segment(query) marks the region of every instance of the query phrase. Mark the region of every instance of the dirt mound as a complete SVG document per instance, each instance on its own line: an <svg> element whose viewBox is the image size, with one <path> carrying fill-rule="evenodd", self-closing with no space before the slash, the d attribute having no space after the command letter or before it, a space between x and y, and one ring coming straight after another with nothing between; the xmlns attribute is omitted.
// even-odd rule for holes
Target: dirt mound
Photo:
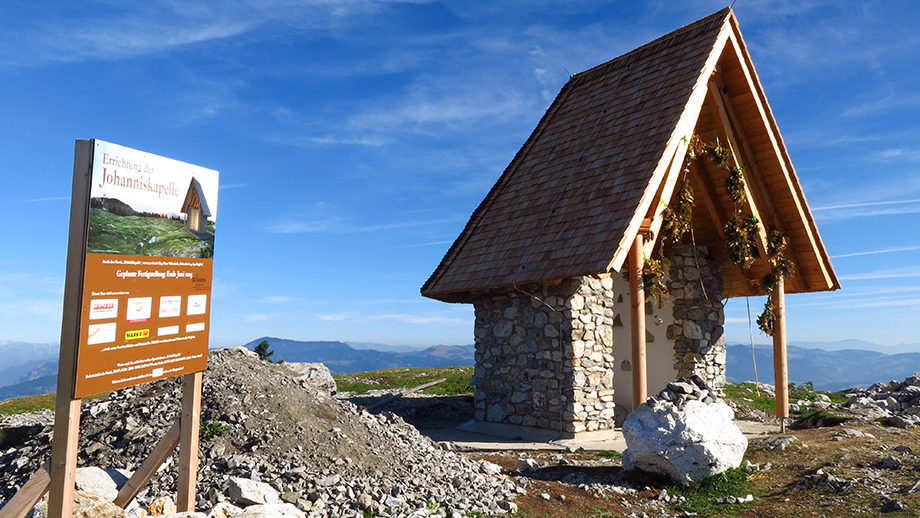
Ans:
<svg viewBox="0 0 920 518"><path fill-rule="evenodd" d="M409 512L426 506L488 514L498 512L516 492L515 484L501 474L499 467L469 460L441 449L393 413L374 415L346 401L340 401L306 381L300 380L285 366L261 361L250 351L240 348L212 351L202 390L202 426L197 508L206 509L227 498L230 477L242 477L270 484L282 497L317 516L338 515L349 510ZM83 404L78 465L136 470L180 412L181 382L176 378L120 390L101 401ZM0 502L9 498L50 455L51 427L45 427L23 447L0 456ZM177 454L173 456L168 468L158 473L138 499L143 506L162 494L175 494Z"/></svg>

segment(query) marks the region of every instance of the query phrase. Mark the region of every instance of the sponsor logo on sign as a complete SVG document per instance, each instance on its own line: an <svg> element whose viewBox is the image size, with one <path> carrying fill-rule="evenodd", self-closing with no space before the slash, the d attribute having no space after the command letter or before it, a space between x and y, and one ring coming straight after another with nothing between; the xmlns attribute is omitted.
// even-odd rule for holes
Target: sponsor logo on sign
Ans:
<svg viewBox="0 0 920 518"><path fill-rule="evenodd" d="M89 319L92 320L116 318L118 310L118 299L96 299L90 301Z"/></svg>
<svg viewBox="0 0 920 518"><path fill-rule="evenodd" d="M207 295L190 295L188 298L187 315L197 315L206 313Z"/></svg>
<svg viewBox="0 0 920 518"><path fill-rule="evenodd" d="M174 326L160 327L157 333L158 336L162 336L178 334L179 332L179 325Z"/></svg>
<svg viewBox="0 0 920 518"><path fill-rule="evenodd" d="M150 329L144 329L140 330L136 330L128 331L125 334L125 340L132 340L146 338L150 338Z"/></svg>
<svg viewBox="0 0 920 518"><path fill-rule="evenodd" d="M180 316L181 310L181 296L161 296L159 304L159 318Z"/></svg>
<svg viewBox="0 0 920 518"><path fill-rule="evenodd" d="M141 297L139 298L129 298L127 302L127 323L145 322L149 320L151 316L152 297Z"/></svg>
<svg viewBox="0 0 920 518"><path fill-rule="evenodd" d="M92 324L87 327L88 334L87 343L89 345L104 343L114 342L116 337L116 323L108 323L104 324Z"/></svg>
<svg viewBox="0 0 920 518"><path fill-rule="evenodd" d="M186 327L186 332L191 332L204 331L205 327L205 323L201 322L202 323L198 323L188 324Z"/></svg>

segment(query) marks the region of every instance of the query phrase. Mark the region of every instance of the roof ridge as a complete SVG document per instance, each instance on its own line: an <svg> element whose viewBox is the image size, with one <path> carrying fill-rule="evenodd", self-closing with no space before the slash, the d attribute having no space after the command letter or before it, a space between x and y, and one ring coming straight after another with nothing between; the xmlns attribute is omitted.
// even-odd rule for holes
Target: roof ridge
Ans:
<svg viewBox="0 0 920 518"><path fill-rule="evenodd" d="M542 117L533 131L508 165L504 170L486 196L473 212L461 233L445 254L438 266L422 287L421 291L423 295L433 283L446 272L446 268L455 258L457 254L472 234L473 230L479 225L483 215L493 203L496 198L503 192L511 177L518 171L521 161L536 140L545 130L547 120L557 111L571 91L574 83L570 77Z"/></svg>
<svg viewBox="0 0 920 518"><path fill-rule="evenodd" d="M628 52L619 56L573 75L572 80L580 77L591 75L601 69L607 69L627 65L638 59L654 53L659 47L671 45L680 38L688 38L697 32L708 29L711 23L717 20L724 20L727 16L733 14L731 7L726 7L706 17L684 26Z"/></svg>

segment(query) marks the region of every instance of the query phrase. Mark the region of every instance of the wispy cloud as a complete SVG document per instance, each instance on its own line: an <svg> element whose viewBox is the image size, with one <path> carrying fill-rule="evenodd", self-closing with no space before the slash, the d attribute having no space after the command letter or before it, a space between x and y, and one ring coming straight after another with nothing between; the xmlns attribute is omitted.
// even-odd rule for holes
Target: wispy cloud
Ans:
<svg viewBox="0 0 920 518"><path fill-rule="evenodd" d="M355 224L357 220L349 219L334 219L336 220L310 221L303 222L294 220L283 220L267 226L266 230L270 233L286 234L299 233L321 233L326 232L330 233L343 234L359 233L415 227L456 221L452 219L444 220L418 220L383 224L367 225Z"/></svg>
<svg viewBox="0 0 920 518"><path fill-rule="evenodd" d="M243 319L247 322L263 321L283 316L283 314L279 313L273 314L252 314L248 315Z"/></svg>
<svg viewBox="0 0 920 518"><path fill-rule="evenodd" d="M836 220L863 217L871 217L887 215L920 213L920 199L909 199L905 200L883 201L862 203L846 204L811 208L812 213L817 212L816 218L820 220Z"/></svg>
<svg viewBox="0 0 920 518"><path fill-rule="evenodd" d="M453 325L463 325L470 324L472 320L434 315L393 314L388 314L384 315L378 315L371 318L377 319L392 319L411 324L430 324L435 323Z"/></svg>
<svg viewBox="0 0 920 518"><path fill-rule="evenodd" d="M65 196L63 197L56 197L38 198L34 199L24 200L25 203L43 202L52 201L56 201L71 200L71 196Z"/></svg>
<svg viewBox="0 0 920 518"><path fill-rule="evenodd" d="M908 251L920 250L920 246L913 246L909 247L903 247L899 248L869 251L845 254L835 255L830 256L831 259L842 258L860 256L899 252Z"/></svg>
<svg viewBox="0 0 920 518"><path fill-rule="evenodd" d="M324 321L340 321L352 318L358 316L357 312L347 311L349 312L345 312L330 314L321 314L314 315L318 318Z"/></svg>
<svg viewBox="0 0 920 518"><path fill-rule="evenodd" d="M879 271L844 275L839 276L839 280L867 280L878 279L901 278L909 278L920 277L920 269L914 268L909 269L905 269L883 270Z"/></svg>
<svg viewBox="0 0 920 518"><path fill-rule="evenodd" d="M236 37L270 26L274 32L285 29L297 31L325 30L347 20L370 15L395 2L370 0L310 0L299 2L268 0L213 2L194 0L179 2L172 0L151 0L144 2L106 3L96 9L78 9L64 1L43 3L41 12L29 17L23 16L18 19L31 19L31 23L12 28L7 27L0 36L0 55L7 66L38 66L50 62L70 62L88 60L117 60L180 48L205 42Z"/></svg>

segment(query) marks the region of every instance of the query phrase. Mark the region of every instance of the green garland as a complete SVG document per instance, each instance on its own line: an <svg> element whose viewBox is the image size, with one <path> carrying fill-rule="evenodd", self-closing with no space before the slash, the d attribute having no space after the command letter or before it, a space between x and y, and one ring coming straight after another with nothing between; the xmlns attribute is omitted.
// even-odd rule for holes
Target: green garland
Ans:
<svg viewBox="0 0 920 518"><path fill-rule="evenodd" d="M725 180L724 185L729 196L735 205L737 205L743 202L746 194L742 173L746 166L740 167L729 167L728 169L729 173Z"/></svg>
<svg viewBox="0 0 920 518"><path fill-rule="evenodd" d="M690 230L692 222L692 210L694 203L694 194L688 182L684 180L677 194L677 198L673 206L666 205L662 215L662 223L660 234L663 242L676 242L680 240L682 236Z"/></svg>
<svg viewBox="0 0 920 518"><path fill-rule="evenodd" d="M644 288L647 298L656 298L658 302L658 307L662 308L664 304L664 297L668 296L668 288L662 279L669 274L670 265L666 258L659 259L646 259L642 272Z"/></svg>
<svg viewBox="0 0 920 518"><path fill-rule="evenodd" d="M775 316L773 300L768 298L765 304L764 311L757 319L757 323L760 331L769 336L773 336L774 332Z"/></svg>
<svg viewBox="0 0 920 518"><path fill-rule="evenodd" d="M759 220L754 216L739 218L740 212L732 216L725 226L726 246L730 260L736 265L744 269L748 269L760 255L756 245L756 237L759 230Z"/></svg>

